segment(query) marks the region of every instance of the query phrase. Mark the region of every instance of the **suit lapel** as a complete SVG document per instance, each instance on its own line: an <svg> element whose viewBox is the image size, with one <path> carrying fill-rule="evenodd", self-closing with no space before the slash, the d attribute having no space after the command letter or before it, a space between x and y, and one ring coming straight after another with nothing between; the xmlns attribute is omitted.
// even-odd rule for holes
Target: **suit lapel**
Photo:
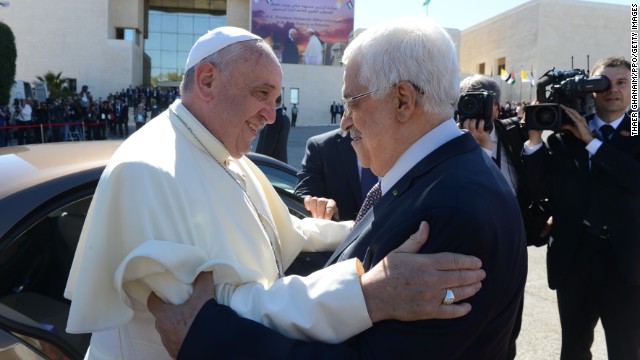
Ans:
<svg viewBox="0 0 640 360"><path fill-rule="evenodd" d="M327 266L338 260L355 256L345 251L351 244L360 239L363 234L367 233L372 223L376 221L376 213L380 213L392 207L394 202L402 197L410 188L415 179L423 176L431 171L444 161L460 154L474 150L478 150L479 146L469 131L451 140L438 148L421 160L382 196L378 202L356 226L351 231L345 240L336 250L327 263ZM403 201L412 201L409 199L403 199Z"/></svg>
<svg viewBox="0 0 640 360"><path fill-rule="evenodd" d="M348 133L341 131L336 134L337 140L335 143L337 148L336 151L336 156L344 157L344 161L335 162L341 166L345 166L347 177L346 181L348 185L348 191L354 199L354 204L362 204L363 199L360 199L360 183L357 162L356 152L351 149L351 139Z"/></svg>

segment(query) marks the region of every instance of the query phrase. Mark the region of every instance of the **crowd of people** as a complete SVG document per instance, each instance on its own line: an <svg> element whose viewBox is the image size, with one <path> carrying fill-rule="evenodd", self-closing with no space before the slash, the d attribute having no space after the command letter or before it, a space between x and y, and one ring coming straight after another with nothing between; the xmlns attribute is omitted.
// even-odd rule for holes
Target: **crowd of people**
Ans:
<svg viewBox="0 0 640 360"><path fill-rule="evenodd" d="M16 99L13 103L0 106L0 147L25 144L82 140L101 140L109 138L128 138L131 113L128 109L133 109L133 120L136 130L143 126L147 120L156 116L166 109L178 96L178 88L157 88L134 86L111 93L105 99L93 97L88 86L84 85L79 93L73 96L50 98L43 102L32 98Z"/></svg>

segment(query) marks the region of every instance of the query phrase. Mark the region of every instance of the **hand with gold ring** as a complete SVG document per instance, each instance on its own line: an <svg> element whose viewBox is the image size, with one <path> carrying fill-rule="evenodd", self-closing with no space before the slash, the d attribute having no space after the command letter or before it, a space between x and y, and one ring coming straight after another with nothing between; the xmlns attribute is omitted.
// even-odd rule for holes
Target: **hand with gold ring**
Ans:
<svg viewBox="0 0 640 360"><path fill-rule="evenodd" d="M333 199L329 199L325 198L307 195L304 199L305 208L311 212L311 217L316 218L330 220L333 218L335 220L339 220L339 213L338 209L337 204Z"/></svg>

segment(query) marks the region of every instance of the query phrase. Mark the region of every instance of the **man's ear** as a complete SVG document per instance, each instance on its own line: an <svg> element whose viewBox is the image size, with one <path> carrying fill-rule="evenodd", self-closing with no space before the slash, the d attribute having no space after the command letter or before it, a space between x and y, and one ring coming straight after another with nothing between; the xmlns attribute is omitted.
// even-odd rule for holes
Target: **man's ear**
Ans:
<svg viewBox="0 0 640 360"><path fill-rule="evenodd" d="M215 65L208 63L203 63L197 66L195 74L195 89L198 96L207 101L211 99L214 95L215 83L220 78L218 69Z"/></svg>
<svg viewBox="0 0 640 360"><path fill-rule="evenodd" d="M418 93L412 84L406 81L399 82L395 88L395 93L397 100L397 105L396 114L398 121L403 122L403 123L409 120L416 108L417 104L417 97Z"/></svg>

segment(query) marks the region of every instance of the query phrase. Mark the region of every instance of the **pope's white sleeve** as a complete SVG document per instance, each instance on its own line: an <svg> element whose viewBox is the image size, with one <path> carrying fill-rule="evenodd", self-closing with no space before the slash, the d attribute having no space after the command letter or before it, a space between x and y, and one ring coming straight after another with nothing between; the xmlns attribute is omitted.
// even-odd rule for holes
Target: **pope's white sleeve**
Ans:
<svg viewBox="0 0 640 360"><path fill-rule="evenodd" d="M373 326L366 308L357 270L362 268L357 259L350 259L315 272L306 277L290 276L277 280L268 290L258 283L249 283L238 286L216 285L216 297L219 302L229 306L241 316L263 324L291 338L335 343L343 341Z"/></svg>

